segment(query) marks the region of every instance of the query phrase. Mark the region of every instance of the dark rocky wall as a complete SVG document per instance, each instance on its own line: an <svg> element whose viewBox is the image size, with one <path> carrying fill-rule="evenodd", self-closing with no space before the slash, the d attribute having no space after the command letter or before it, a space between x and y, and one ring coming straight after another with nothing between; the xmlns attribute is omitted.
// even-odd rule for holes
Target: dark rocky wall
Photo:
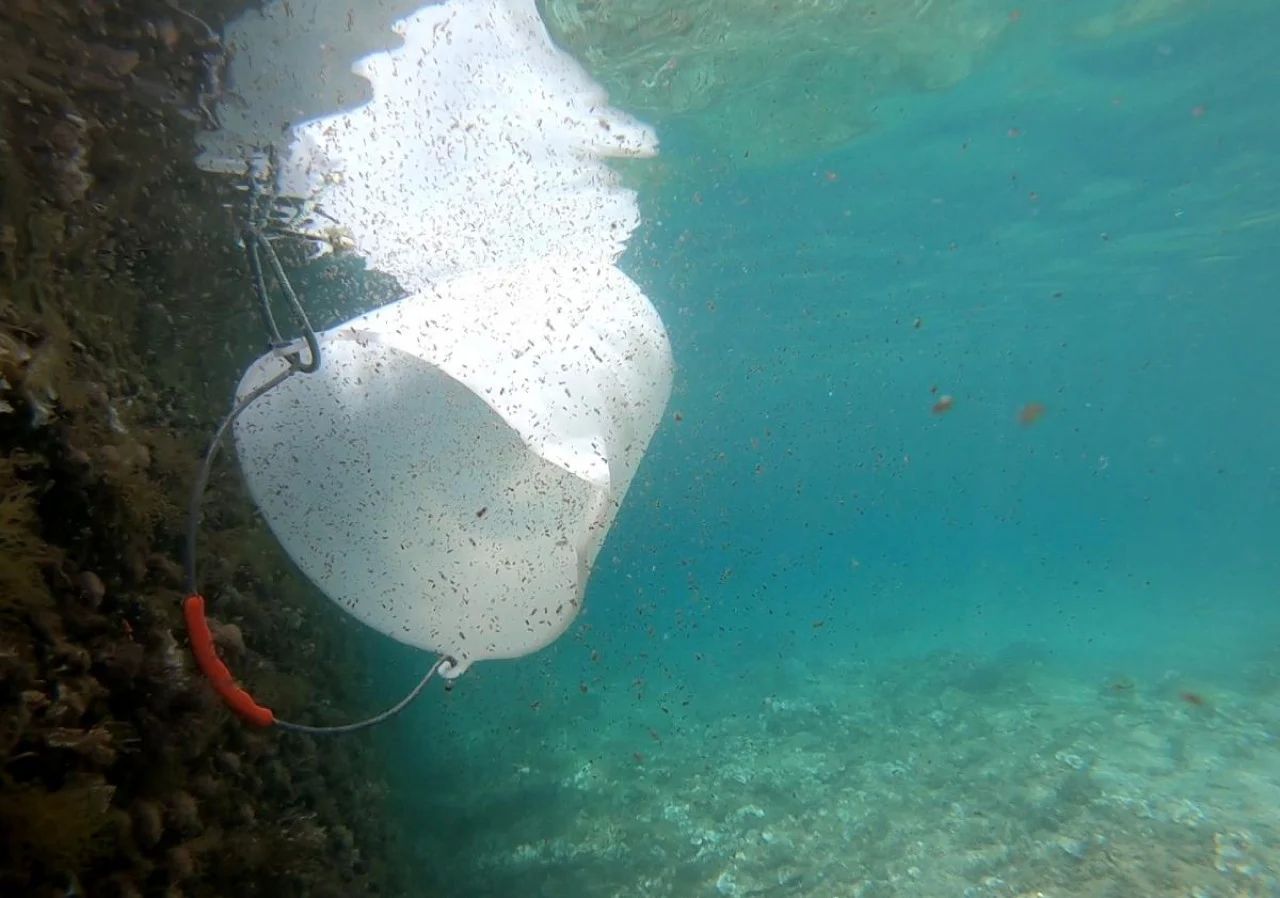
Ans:
<svg viewBox="0 0 1280 898"><path fill-rule="evenodd" d="M184 512L199 456L242 368L262 344L233 233L233 187L192 167L192 135L207 124L220 52L215 33L239 2L7 0L0 6L0 760L0 894L19 896L341 895L400 894L395 845L384 817L380 757L367 735L323 741L246 728L229 716L194 669L180 617ZM292 573L245 498L230 464L218 467L206 503L201 578L222 653L261 699L306 719L343 719L367 709L350 694L350 627Z"/></svg>

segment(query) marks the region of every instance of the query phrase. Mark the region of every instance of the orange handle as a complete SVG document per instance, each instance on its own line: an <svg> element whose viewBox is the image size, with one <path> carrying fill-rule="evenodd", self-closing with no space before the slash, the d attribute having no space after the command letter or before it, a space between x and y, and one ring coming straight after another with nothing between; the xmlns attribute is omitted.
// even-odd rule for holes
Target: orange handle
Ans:
<svg viewBox="0 0 1280 898"><path fill-rule="evenodd" d="M226 705L237 715L249 724L260 727L271 726L275 720L272 710L258 705L249 693L237 686L228 668L218 656L206 617L204 596L192 593L184 601L184 614L193 651L199 667Z"/></svg>

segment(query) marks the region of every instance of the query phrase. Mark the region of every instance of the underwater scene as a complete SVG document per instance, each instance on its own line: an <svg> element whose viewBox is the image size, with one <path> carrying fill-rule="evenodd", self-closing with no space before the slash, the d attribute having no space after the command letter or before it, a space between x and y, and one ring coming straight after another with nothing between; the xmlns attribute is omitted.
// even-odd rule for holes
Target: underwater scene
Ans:
<svg viewBox="0 0 1280 898"><path fill-rule="evenodd" d="M1280 73L1280 5L1264 0L442 0L3 0L0 35L0 896L516 898L1280 898Z"/></svg>

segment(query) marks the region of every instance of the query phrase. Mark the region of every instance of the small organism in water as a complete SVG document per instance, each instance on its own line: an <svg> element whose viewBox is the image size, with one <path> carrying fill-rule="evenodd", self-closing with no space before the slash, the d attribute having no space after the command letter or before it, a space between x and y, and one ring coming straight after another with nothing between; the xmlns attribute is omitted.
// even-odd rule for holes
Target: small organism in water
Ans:
<svg viewBox="0 0 1280 898"><path fill-rule="evenodd" d="M944 394L938 397L937 401L933 404L932 409L933 414L937 415L941 415L951 411L954 406L954 398L948 394Z"/></svg>
<svg viewBox="0 0 1280 898"><path fill-rule="evenodd" d="M1042 418L1047 410L1044 404L1037 402L1030 402L1023 406L1019 413L1018 417L1021 424L1025 426L1029 426L1034 424Z"/></svg>
<svg viewBox="0 0 1280 898"><path fill-rule="evenodd" d="M1122 676L1114 679L1110 682L1109 687L1112 692L1123 693L1134 691L1135 685L1133 681L1127 677Z"/></svg>

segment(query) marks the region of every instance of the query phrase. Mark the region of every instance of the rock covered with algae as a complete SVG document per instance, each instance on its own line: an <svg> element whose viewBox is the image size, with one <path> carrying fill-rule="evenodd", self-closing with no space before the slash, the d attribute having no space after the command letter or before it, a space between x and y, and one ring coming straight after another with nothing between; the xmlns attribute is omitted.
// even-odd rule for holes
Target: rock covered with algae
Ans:
<svg viewBox="0 0 1280 898"><path fill-rule="evenodd" d="M222 53L216 30L243 2L16 0L0 5L0 558L0 894L31 896L361 895L399 892L400 861L384 825L379 764L367 743L333 743L246 730L217 702L192 665L179 610L184 583L179 559L186 502L200 453L245 361L257 354L234 235L223 210L234 192L191 166L193 134L208 121ZM331 699L321 714L342 715L344 655L331 609L289 575L231 476L218 475L208 497L204 582L220 648L266 700L302 710Z"/></svg>

